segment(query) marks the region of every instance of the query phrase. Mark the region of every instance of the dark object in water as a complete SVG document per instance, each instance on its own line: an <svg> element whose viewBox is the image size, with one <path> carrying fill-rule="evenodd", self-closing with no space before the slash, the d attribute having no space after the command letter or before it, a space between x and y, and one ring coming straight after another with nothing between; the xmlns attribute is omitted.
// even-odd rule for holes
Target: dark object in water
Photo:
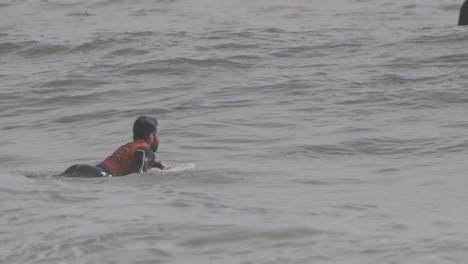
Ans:
<svg viewBox="0 0 468 264"><path fill-rule="evenodd" d="M465 1L461 7L460 12L459 20L458 25L468 25L468 0L465 0Z"/></svg>

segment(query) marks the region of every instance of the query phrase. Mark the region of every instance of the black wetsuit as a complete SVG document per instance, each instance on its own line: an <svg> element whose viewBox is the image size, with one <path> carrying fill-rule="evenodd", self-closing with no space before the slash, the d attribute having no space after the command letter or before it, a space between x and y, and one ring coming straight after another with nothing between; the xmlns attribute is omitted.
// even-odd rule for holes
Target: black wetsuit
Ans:
<svg viewBox="0 0 468 264"><path fill-rule="evenodd" d="M468 25L468 1L465 1L462 6L460 10L459 20L458 25Z"/></svg>
<svg viewBox="0 0 468 264"><path fill-rule="evenodd" d="M142 173L146 172L150 168L154 167L162 169L163 167L162 163L155 161L155 153L147 147L139 147L134 153L134 158L132 164L132 168L131 173ZM109 177L113 176L111 172L107 169L102 166L98 165L77 164L68 168L61 174L58 176L77 177Z"/></svg>

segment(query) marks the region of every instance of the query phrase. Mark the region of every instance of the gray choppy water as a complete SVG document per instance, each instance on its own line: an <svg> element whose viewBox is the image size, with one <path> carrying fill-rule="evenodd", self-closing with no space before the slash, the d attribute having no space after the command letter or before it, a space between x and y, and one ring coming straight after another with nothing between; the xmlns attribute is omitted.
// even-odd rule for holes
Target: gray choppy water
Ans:
<svg viewBox="0 0 468 264"><path fill-rule="evenodd" d="M455 27L461 1L450 0L372 1L211 1L83 1L7 0L0 3L0 159L1 165L0 212L0 263L430 263L464 263L468 252L466 176L468 87L466 70L468 34L465 27ZM97 163L130 138L130 125L141 114L157 116L163 129L159 158L169 163L196 162L196 170L172 174L149 174L106 179L64 179L43 177L60 171L74 163Z"/></svg>

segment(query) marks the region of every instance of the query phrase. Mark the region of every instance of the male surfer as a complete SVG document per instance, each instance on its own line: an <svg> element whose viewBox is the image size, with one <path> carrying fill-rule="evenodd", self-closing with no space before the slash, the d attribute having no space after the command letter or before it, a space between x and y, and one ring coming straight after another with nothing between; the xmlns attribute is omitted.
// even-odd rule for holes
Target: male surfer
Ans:
<svg viewBox="0 0 468 264"><path fill-rule="evenodd" d="M160 140L159 135L160 130L158 126L158 121L152 117L144 116L137 118L133 125L133 137L134 141L126 144L118 148L113 154L97 165L88 165L80 164L74 165L65 170L61 175L63 176L96 177L122 176L134 173L142 173L153 167L156 167L162 170L168 168L163 164L154 160Z"/></svg>
<svg viewBox="0 0 468 264"><path fill-rule="evenodd" d="M466 0L465 1L461 7L460 12L458 25L468 25L468 1Z"/></svg>

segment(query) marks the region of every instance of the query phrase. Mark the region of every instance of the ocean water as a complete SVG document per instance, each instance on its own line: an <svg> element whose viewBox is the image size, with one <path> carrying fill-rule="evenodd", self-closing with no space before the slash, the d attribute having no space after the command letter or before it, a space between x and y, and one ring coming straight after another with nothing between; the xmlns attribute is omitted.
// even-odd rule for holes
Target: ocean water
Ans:
<svg viewBox="0 0 468 264"><path fill-rule="evenodd" d="M468 27L456 27L461 1L449 0L287 0L223 0L120 0L70 1L48 0L1 0L0 13L0 263L214 263L231 264L382 263L465 263L468 256L468 181L466 177L468 152ZM144 174L98 179L49 177L76 163L96 164L131 139L131 125L138 115L151 115L160 121L161 141L158 159L170 165L193 161L197 168L185 172Z"/></svg>

